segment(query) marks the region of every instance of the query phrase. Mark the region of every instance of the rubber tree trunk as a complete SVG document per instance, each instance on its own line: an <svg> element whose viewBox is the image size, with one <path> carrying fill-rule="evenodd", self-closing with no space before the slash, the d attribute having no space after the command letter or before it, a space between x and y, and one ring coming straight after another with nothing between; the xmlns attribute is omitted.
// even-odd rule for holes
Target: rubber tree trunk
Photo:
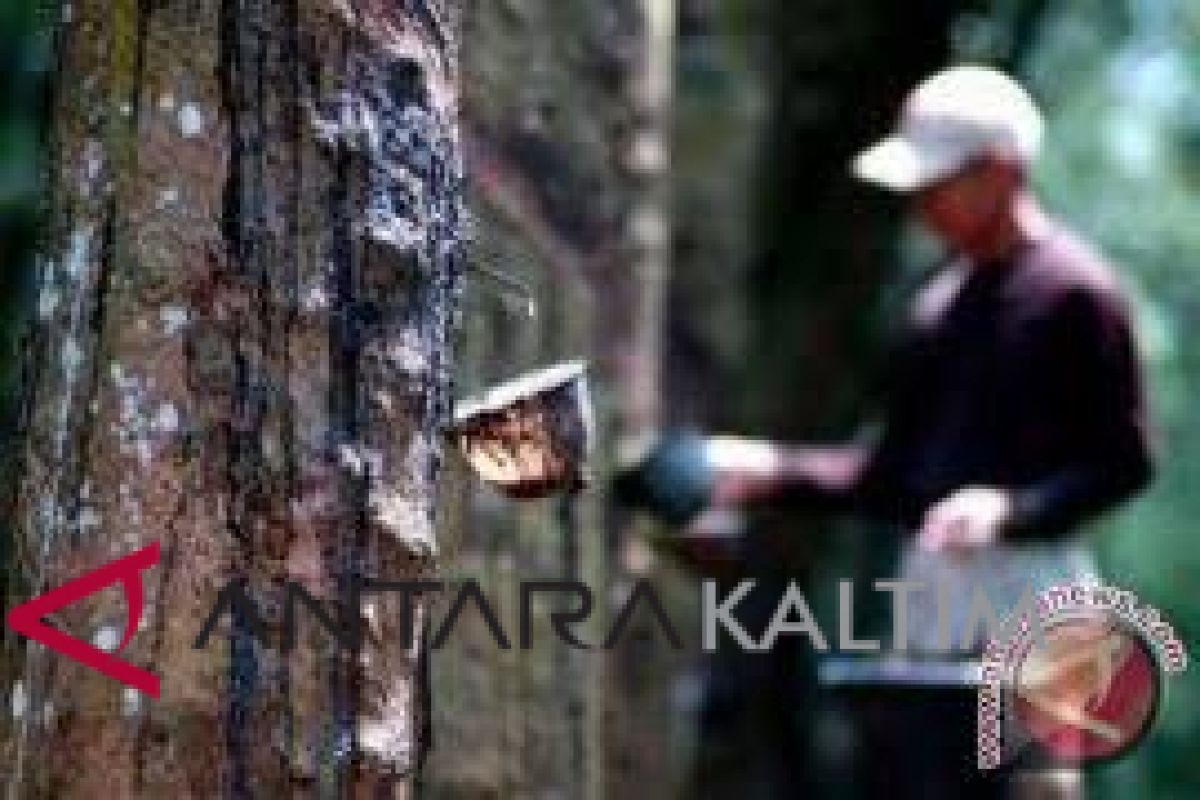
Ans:
<svg viewBox="0 0 1200 800"><path fill-rule="evenodd" d="M41 646L5 639L9 702L0 735L9 798L408 797L427 742L422 645L400 640L400 596L373 595L348 610L350 575L403 579L430 573L436 553L434 503L449 403L450 336L455 325L461 260L453 0L75 0L60 12L50 167L51 210L29 353L24 446L13 521L18 554L9 606L158 540L162 562L146 572L143 623L120 656L161 676L161 696L155 700ZM359 653L343 650L301 611L298 645L286 653L278 636L284 597L279 579L298 581L333 614L349 611L367 621L369 644ZM64 608L49 618L61 630L109 649L117 644L127 616L122 592L113 587ZM272 632L261 642L243 619L223 618L202 650L192 645L221 587L243 577Z"/></svg>

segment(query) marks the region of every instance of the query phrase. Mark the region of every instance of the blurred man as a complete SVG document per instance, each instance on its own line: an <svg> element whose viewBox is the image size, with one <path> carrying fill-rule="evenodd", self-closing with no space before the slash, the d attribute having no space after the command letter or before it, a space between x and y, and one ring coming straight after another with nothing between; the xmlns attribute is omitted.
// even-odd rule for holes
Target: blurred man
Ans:
<svg viewBox="0 0 1200 800"><path fill-rule="evenodd" d="M913 301L906 331L889 362L883 433L873 445L815 446L746 445L753 458L718 458L714 500L720 506L793 496L828 503L897 523L913 533L902 554L901 578L949 589L951 616L967 614L966 592L982 588L1003 614L1027 590L1095 577L1090 555L1074 535L1078 524L1140 491L1151 475L1142 383L1126 304L1109 268L1092 249L1042 210L1027 180L1042 139L1042 117L1027 93L1007 76L980 67L955 67L923 81L905 101L897 132L856 157L852 169L858 178L906 195L917 218L943 241L954 257L929 279ZM911 648L934 650L947 641L939 625L932 592L913 594L909 607ZM961 642L963 619L951 619L952 642Z"/></svg>
<svg viewBox="0 0 1200 800"><path fill-rule="evenodd" d="M966 552L1035 542L1067 542L1077 524L1140 491L1151 474L1142 383L1126 304L1109 268L1084 242L1044 213L1028 184L1028 171L1038 151L1043 123L1036 107L1020 86L994 70L957 66L919 84L904 105L899 132L861 154L852 165L857 177L909 195L915 215L958 256L929 279L912 304L908 328L891 359L883 435L873 446L773 446L770 456L720 465L714 499L726 505L802 492L901 523L915 531L915 543L927 553Z"/></svg>

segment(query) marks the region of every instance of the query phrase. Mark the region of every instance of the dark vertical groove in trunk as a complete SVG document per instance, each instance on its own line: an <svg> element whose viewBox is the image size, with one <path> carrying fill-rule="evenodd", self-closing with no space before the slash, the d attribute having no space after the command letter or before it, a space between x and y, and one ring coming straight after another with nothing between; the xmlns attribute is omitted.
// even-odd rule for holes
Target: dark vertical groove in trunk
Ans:
<svg viewBox="0 0 1200 800"><path fill-rule="evenodd" d="M287 531L294 532L297 522L293 502L300 497L295 408L292 386L294 368L290 343L295 332L300 292L299 275L301 253L300 216L302 204L303 166L302 91L300 36L300 13L298 0L284 0L282 13L285 42L284 67L286 71L285 123L289 162L285 204L287 251L282 263L285 304L280 337L283 384L279 393L282 404L282 441L284 468L283 484L286 490ZM287 753L296 753L297 741L296 701L293 692L291 659L282 659L278 680L284 701L281 724ZM295 777L289 768L289 777Z"/></svg>
<svg viewBox="0 0 1200 800"><path fill-rule="evenodd" d="M155 0L138 0L137 44L136 49L134 75L134 90L131 100L131 123L135 132L142 116L142 91L145 75L146 45L150 21L155 4Z"/></svg>
<svg viewBox="0 0 1200 800"><path fill-rule="evenodd" d="M341 462L342 448L352 445L357 435L357 350L353 320L353 306L355 294L353 233L353 203L350 186L354 176L350 153L340 145L334 153L334 182L329 192L328 215L331 249L329 260L332 265L331 283L332 307L329 313L329 338L328 456L337 476L337 493L342 514L337 517L338 529L327 538L324 562L334 573L328 576L337 588L336 594L339 605L345 603L346 581L351 571L348 525L354 522L344 512L355 499L354 477ZM354 700L345 657L338 651L330 659L329 678L334 717L328 745L335 769L335 780L339 795L345 791L350 777L347 767L354 749Z"/></svg>
<svg viewBox="0 0 1200 800"><path fill-rule="evenodd" d="M235 81L240 73L240 28L238 0L221 0L220 51L218 82L220 86L223 115L227 123L230 152L228 172L224 193L224 206L221 222L223 235L230 254L236 260L240 259L241 247L240 213L241 209L241 174L242 146L240 138L241 102Z"/></svg>
<svg viewBox="0 0 1200 800"><path fill-rule="evenodd" d="M248 627L240 612L235 612L233 628L229 640L230 655L228 674L230 700L225 729L225 740L228 768L228 789L233 800L240 800L251 797L248 755L249 747L257 743L247 743L244 735L251 725L250 702L255 690L258 678L257 663L253 649L254 643Z"/></svg>
<svg viewBox="0 0 1200 800"><path fill-rule="evenodd" d="M416 720L417 752L414 768L416 793L421 796L421 780L428 755L434 744L434 736L432 720L432 688L430 654L431 639L428 625L422 634L418 658L416 679L417 683L418 701L416 710L421 718Z"/></svg>
<svg viewBox="0 0 1200 800"><path fill-rule="evenodd" d="M229 275L215 276L220 285L236 283L245 272L248 258L243 222L246 211L244 173L247 156L243 135L244 115L243 33L239 0L222 0L221 11L219 84L229 132L230 155L224 195L222 230L230 263ZM228 642L229 660L227 667L228 694L223 719L224 746L226 761L225 785L232 798L249 797L248 744L245 739L257 676L257 664L246 622L235 612ZM229 420L224 490L229 498L228 525L233 541L247 548L252 533L244 528L244 506L238 502L242 485L239 466L246 443L244 414L248 388L247 367L241 345L241 332L239 324L229 342L234 367L231 416ZM232 577L244 569L245 563L232 566Z"/></svg>

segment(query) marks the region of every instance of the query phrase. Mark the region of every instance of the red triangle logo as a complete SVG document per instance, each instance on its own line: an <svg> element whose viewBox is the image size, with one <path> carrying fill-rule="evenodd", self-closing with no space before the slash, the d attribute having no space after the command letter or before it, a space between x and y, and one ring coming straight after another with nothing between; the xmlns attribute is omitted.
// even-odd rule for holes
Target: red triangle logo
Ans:
<svg viewBox="0 0 1200 800"><path fill-rule="evenodd" d="M5 621L9 628L99 672L155 698L161 693L159 676L137 667L89 643L68 635L43 622L43 618L54 611L118 582L123 586L127 608L126 624L122 640L114 652L121 652L136 632L143 610L142 571L158 564L160 559L160 543L155 543L103 566L9 610Z"/></svg>

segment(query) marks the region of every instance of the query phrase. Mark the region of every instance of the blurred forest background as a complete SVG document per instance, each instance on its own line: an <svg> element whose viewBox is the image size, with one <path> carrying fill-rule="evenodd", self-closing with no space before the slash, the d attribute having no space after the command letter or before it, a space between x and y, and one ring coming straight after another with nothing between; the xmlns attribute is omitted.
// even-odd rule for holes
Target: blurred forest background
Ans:
<svg viewBox="0 0 1200 800"><path fill-rule="evenodd" d="M484 281L474 285L466 309L460 384L464 392L551 359L585 354L597 361L604 430L599 477L627 442L652 425L673 424L798 438L843 435L862 417L889 312L931 258L927 243L904 223L897 203L848 180L848 156L887 128L907 87L945 62L968 60L998 64L1023 77L1048 110L1050 137L1036 180L1051 208L1098 242L1118 264L1137 299L1140 338L1149 363L1163 452L1162 471L1151 492L1095 532L1110 578L1164 610L1187 642L1200 642L1200 549L1192 525L1200 516L1200 351L1189 338L1200 315L1200 0L476 0L465 4L463 122L478 259L530 285L538 313ZM697 756L733 781L752 781L753 761L698 751L702 663L668 651L652 631L629 652L601 659L559 651L498 653L470 642L435 656L435 728L428 783L439 796L574 796L572 785L652 797L687 791ZM463 482L450 490L447 506L457 532L446 549L447 570L487 581L575 574L619 593L636 576L684 589L696 580L673 559L640 543L657 534L594 497L560 507L513 509ZM6 353L17 352L38 227L41 104L50 55L47 2L7 0L0 7L0 313ZM1186 798L1200 788L1200 669L1172 683L1159 724L1135 756L1095 770L1090 778L1102 798ZM809 577L861 557L863 539L839 524L836 546L819 533L829 523L780 515L756 521L762 535L792 534L767 560ZM767 717L750 712L759 747L789 725L809 726L789 740L819 755L826 732L802 688L782 699L770 680ZM17 358L0 358L0 401L10 403Z"/></svg>

